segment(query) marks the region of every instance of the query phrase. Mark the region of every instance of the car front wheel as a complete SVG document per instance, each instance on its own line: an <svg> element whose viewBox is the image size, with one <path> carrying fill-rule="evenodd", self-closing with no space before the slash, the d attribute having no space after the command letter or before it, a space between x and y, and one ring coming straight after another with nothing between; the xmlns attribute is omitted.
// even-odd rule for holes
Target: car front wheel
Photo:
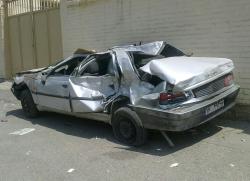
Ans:
<svg viewBox="0 0 250 181"><path fill-rule="evenodd" d="M146 142L147 138L147 130L144 128L140 119L136 113L130 109L126 107L122 107L115 111L114 116L112 120L112 124L113 130L115 136L119 141L128 145L134 146L138 146L142 145Z"/></svg>
<svg viewBox="0 0 250 181"><path fill-rule="evenodd" d="M26 117L31 118L37 117L39 112L37 109L32 97L32 96L29 90L27 89L26 89L21 92L21 96L20 96L22 108L24 112Z"/></svg>

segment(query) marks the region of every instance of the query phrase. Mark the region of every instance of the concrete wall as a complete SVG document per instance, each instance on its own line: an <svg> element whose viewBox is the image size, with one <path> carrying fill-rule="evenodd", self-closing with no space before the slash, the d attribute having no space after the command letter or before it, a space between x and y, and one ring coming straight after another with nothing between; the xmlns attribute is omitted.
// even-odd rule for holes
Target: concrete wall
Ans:
<svg viewBox="0 0 250 181"><path fill-rule="evenodd" d="M12 75L23 70L27 70L38 67L44 67L49 65L62 58L62 48L60 16L59 8L55 8L42 11L38 11L31 13L27 13L8 17L9 44L10 55L11 65L11 69Z"/></svg>
<svg viewBox="0 0 250 181"><path fill-rule="evenodd" d="M3 28L3 10L1 6L0 11L0 80L2 77L3 79L5 75L5 71L4 56L4 43ZM2 4L0 1L0 5Z"/></svg>
<svg viewBox="0 0 250 181"><path fill-rule="evenodd" d="M61 9L63 48L64 56L70 55L72 51L79 47L101 50L105 49L114 45L130 42L143 41L166 40L171 44L187 52L193 52L195 56L206 56L225 57L234 60L236 68L235 73L236 80L242 87L238 101L241 103L246 103L250 104L250 12L250 0L244 0L174 0L99 0L88 4L83 3L79 6L75 6L67 7L67 2L62 0Z"/></svg>

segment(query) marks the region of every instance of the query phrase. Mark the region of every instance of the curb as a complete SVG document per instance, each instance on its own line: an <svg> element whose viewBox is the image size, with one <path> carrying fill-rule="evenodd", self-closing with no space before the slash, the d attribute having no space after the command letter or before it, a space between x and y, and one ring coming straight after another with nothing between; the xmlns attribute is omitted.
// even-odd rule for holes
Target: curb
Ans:
<svg viewBox="0 0 250 181"><path fill-rule="evenodd" d="M238 104L240 103L236 104L233 108L221 115L222 118L237 120L241 120L250 121L250 105L242 104Z"/></svg>

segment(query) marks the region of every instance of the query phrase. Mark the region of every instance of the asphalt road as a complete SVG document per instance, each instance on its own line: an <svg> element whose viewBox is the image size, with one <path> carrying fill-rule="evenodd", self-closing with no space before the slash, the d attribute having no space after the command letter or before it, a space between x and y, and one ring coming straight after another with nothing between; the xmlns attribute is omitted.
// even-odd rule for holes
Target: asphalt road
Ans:
<svg viewBox="0 0 250 181"><path fill-rule="evenodd" d="M170 137L176 145L174 148L170 148L162 136L157 132L150 133L148 142L145 146L138 148L133 148L122 145L115 140L113 136L111 127L103 123L66 116L53 113L45 113L36 119L28 119L24 117L20 104L9 91L10 83L0 83L0 181L43 181L56 180L60 181L67 180L86 181L113 180L118 181L129 180L154 180L152 181L174 180L250 180L250 120L234 120L233 118L229 120L217 119L209 123L192 130L182 133L171 133Z"/></svg>

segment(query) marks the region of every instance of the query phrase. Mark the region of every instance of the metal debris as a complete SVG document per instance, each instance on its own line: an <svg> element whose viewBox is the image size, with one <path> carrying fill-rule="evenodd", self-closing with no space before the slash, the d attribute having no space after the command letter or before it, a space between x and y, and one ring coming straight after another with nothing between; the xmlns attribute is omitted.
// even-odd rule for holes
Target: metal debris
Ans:
<svg viewBox="0 0 250 181"><path fill-rule="evenodd" d="M71 173L76 170L73 168L72 168L70 169L66 172Z"/></svg>
<svg viewBox="0 0 250 181"><path fill-rule="evenodd" d="M166 133L167 132L161 131L161 133L168 143L170 147L174 147L175 146L171 139L170 139Z"/></svg>
<svg viewBox="0 0 250 181"><path fill-rule="evenodd" d="M235 167L235 165L231 163L230 165L231 167Z"/></svg>
<svg viewBox="0 0 250 181"><path fill-rule="evenodd" d="M30 156L31 151L30 150L26 152L27 157L29 154Z"/></svg>
<svg viewBox="0 0 250 181"><path fill-rule="evenodd" d="M170 169L171 168L179 166L179 163L174 163L170 165Z"/></svg>
<svg viewBox="0 0 250 181"><path fill-rule="evenodd" d="M246 142L246 139L241 139L242 142Z"/></svg>

